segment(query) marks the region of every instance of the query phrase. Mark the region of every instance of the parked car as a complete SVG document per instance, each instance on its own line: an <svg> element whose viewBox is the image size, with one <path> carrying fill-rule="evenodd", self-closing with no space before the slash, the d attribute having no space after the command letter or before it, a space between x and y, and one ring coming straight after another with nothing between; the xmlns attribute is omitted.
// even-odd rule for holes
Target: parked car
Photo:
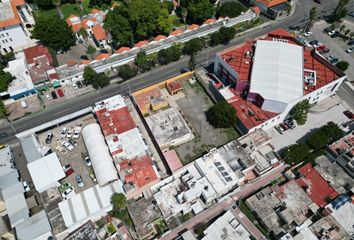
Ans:
<svg viewBox="0 0 354 240"><path fill-rule="evenodd" d="M318 48L317 49L317 50L320 54L324 54L329 52L331 50L329 49L324 45L323 45Z"/></svg>
<svg viewBox="0 0 354 240"><path fill-rule="evenodd" d="M280 134L284 134L283 133L285 130L280 126L275 126L275 128Z"/></svg>
<svg viewBox="0 0 354 240"><path fill-rule="evenodd" d="M348 16L354 17L354 12L351 12L347 14L350 15Z"/></svg>
<svg viewBox="0 0 354 240"><path fill-rule="evenodd" d="M63 141L62 144L64 146L70 151L73 151L74 150L74 146L68 142L67 141Z"/></svg>
<svg viewBox="0 0 354 240"><path fill-rule="evenodd" d="M291 119L286 119L284 122L289 128L294 129L295 129L296 126L294 122L293 123L293 119L289 118Z"/></svg>
<svg viewBox="0 0 354 240"><path fill-rule="evenodd" d="M73 136L73 131L72 130L68 130L67 133L67 137L70 138Z"/></svg>
<svg viewBox="0 0 354 240"><path fill-rule="evenodd" d="M80 137L81 131L82 128L78 126L76 127L75 128L75 129L73 133L73 137L74 139L78 139Z"/></svg>
<svg viewBox="0 0 354 240"><path fill-rule="evenodd" d="M90 160L89 156L86 156L84 160L85 160L87 166L92 166L91 160Z"/></svg>
<svg viewBox="0 0 354 240"><path fill-rule="evenodd" d="M68 164L63 166L63 171L65 172L66 176L68 176L72 174L73 172L74 174L74 171L71 166L72 165Z"/></svg>
<svg viewBox="0 0 354 240"><path fill-rule="evenodd" d="M76 90L78 89L77 85L75 84L76 83L72 84L73 89Z"/></svg>
<svg viewBox="0 0 354 240"><path fill-rule="evenodd" d="M329 37L330 36L334 35L337 31L336 30L332 30L328 32Z"/></svg>
<svg viewBox="0 0 354 240"><path fill-rule="evenodd" d="M335 38L341 35L340 34L340 33L336 31L334 34L330 35L332 37L330 38Z"/></svg>
<svg viewBox="0 0 354 240"><path fill-rule="evenodd" d="M27 181L23 181L22 184L25 192L29 192L30 190L29 183L28 185Z"/></svg>
<svg viewBox="0 0 354 240"><path fill-rule="evenodd" d="M48 131L45 141L46 144L50 144L52 141L53 137L53 133L49 132Z"/></svg>
<svg viewBox="0 0 354 240"><path fill-rule="evenodd" d="M61 131L60 133L61 135L61 139L64 139L66 137L68 130L65 126Z"/></svg>
<svg viewBox="0 0 354 240"><path fill-rule="evenodd" d="M53 91L52 90L51 95L53 99L57 99L58 98L55 91Z"/></svg>
<svg viewBox="0 0 354 240"><path fill-rule="evenodd" d="M349 47L350 46L354 45L354 40L352 40L348 42Z"/></svg>
<svg viewBox="0 0 354 240"><path fill-rule="evenodd" d="M76 175L75 178L77 183L79 187L83 187L84 185L83 181L80 175Z"/></svg>
<svg viewBox="0 0 354 240"><path fill-rule="evenodd" d="M58 89L58 93L59 97L64 97L64 93L62 89Z"/></svg>
<svg viewBox="0 0 354 240"><path fill-rule="evenodd" d="M313 46L318 43L320 43L316 40L313 40L308 43Z"/></svg>
<svg viewBox="0 0 354 240"><path fill-rule="evenodd" d="M349 47L351 48L346 49L347 54L348 53L352 53L354 48L354 47Z"/></svg>
<svg viewBox="0 0 354 240"><path fill-rule="evenodd" d="M73 192L74 194L74 187L72 186L68 187L62 194L62 197L65 201L66 200L70 197Z"/></svg>
<svg viewBox="0 0 354 240"><path fill-rule="evenodd" d="M1 133L0 134L0 139L3 138L7 137L9 135L7 133L3 132Z"/></svg>
<svg viewBox="0 0 354 240"><path fill-rule="evenodd" d="M80 82L77 82L77 85L80 90L83 86L84 85Z"/></svg>
<svg viewBox="0 0 354 240"><path fill-rule="evenodd" d="M310 32L305 32L304 35L306 37L313 35L313 33L309 31Z"/></svg>
<svg viewBox="0 0 354 240"><path fill-rule="evenodd" d="M321 4L321 0L315 0L313 1L319 4Z"/></svg>
<svg viewBox="0 0 354 240"><path fill-rule="evenodd" d="M69 143L76 147L78 144L74 139L69 139L69 141L68 139Z"/></svg>
<svg viewBox="0 0 354 240"><path fill-rule="evenodd" d="M45 94L46 99L49 99L47 100L51 99L50 95L49 94Z"/></svg>
<svg viewBox="0 0 354 240"><path fill-rule="evenodd" d="M95 182L97 181L95 175L93 171L91 170L89 173L89 175L92 181Z"/></svg>
<svg viewBox="0 0 354 240"><path fill-rule="evenodd" d="M330 62L330 63L334 64L338 62L339 60L339 59L335 57L331 59Z"/></svg>
<svg viewBox="0 0 354 240"><path fill-rule="evenodd" d="M350 119L353 119L354 117L354 115L351 111L347 110L343 112L344 115Z"/></svg>
<svg viewBox="0 0 354 240"><path fill-rule="evenodd" d="M88 56L86 55L82 55L81 54L80 59L85 60L89 60Z"/></svg>

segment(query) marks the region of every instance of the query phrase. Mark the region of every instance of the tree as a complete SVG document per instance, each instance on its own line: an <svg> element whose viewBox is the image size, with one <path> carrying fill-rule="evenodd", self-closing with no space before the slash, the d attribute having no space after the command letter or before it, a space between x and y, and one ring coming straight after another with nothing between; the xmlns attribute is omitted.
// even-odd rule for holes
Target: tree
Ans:
<svg viewBox="0 0 354 240"><path fill-rule="evenodd" d="M38 18L32 32L31 38L40 40L43 44L50 48L52 48L56 51L61 50L67 50L75 44L75 38L73 33L71 29L64 20L57 17L52 17L50 18Z"/></svg>
<svg viewBox="0 0 354 240"><path fill-rule="evenodd" d="M340 32L343 32L345 28L345 25L341 25L339 29Z"/></svg>
<svg viewBox="0 0 354 240"><path fill-rule="evenodd" d="M339 0L337 5L333 12L333 15L339 14L337 13L344 9L344 6L351 0Z"/></svg>
<svg viewBox="0 0 354 240"><path fill-rule="evenodd" d="M343 134L345 134L343 130L339 128L339 126L333 122L328 122L327 124L322 127L321 128L320 130L326 135L329 141L329 143L331 143L340 139L345 135Z"/></svg>
<svg viewBox="0 0 354 240"><path fill-rule="evenodd" d="M196 64L195 54L194 53L190 55L189 68L191 70L195 70L196 65L197 63Z"/></svg>
<svg viewBox="0 0 354 240"><path fill-rule="evenodd" d="M80 35L86 40L87 40L88 36L89 36L86 30L87 29L81 28L80 27L79 34Z"/></svg>
<svg viewBox="0 0 354 240"><path fill-rule="evenodd" d="M331 23L339 21L346 16L348 12L346 8L344 8L342 9L336 13L331 15L328 20Z"/></svg>
<svg viewBox="0 0 354 240"><path fill-rule="evenodd" d="M172 21L169 15L168 9L162 8L158 17L157 22L157 26L156 30L158 33L167 35L172 29Z"/></svg>
<svg viewBox="0 0 354 240"><path fill-rule="evenodd" d="M306 141L309 146L314 150L319 150L325 147L329 140L329 139L326 134L322 131L318 130L309 137Z"/></svg>
<svg viewBox="0 0 354 240"><path fill-rule="evenodd" d="M228 17L233 18L239 16L242 12L246 10L244 6L237 2L225 2L227 3L223 3L217 12L217 17Z"/></svg>
<svg viewBox="0 0 354 240"><path fill-rule="evenodd" d="M111 197L111 203L113 206L113 210L116 211L122 210L126 207L127 201L127 200L126 196L122 193L114 193Z"/></svg>
<svg viewBox="0 0 354 240"><path fill-rule="evenodd" d="M109 80L107 76L103 73L98 73L89 66L87 66L84 68L84 72L83 77L86 83L92 85L92 87L96 89L101 88L102 88L109 85Z"/></svg>
<svg viewBox="0 0 354 240"><path fill-rule="evenodd" d="M350 29L346 29L344 33L345 37L346 35L347 37L350 32Z"/></svg>
<svg viewBox="0 0 354 240"><path fill-rule="evenodd" d="M39 9L46 10L52 9L54 6L52 0L37 0L35 1Z"/></svg>
<svg viewBox="0 0 354 240"><path fill-rule="evenodd" d="M97 50L95 47L90 44L87 48L86 53L87 55L88 53L93 61L93 54L95 54Z"/></svg>
<svg viewBox="0 0 354 240"><path fill-rule="evenodd" d="M310 107L309 101L308 100L304 100L298 103L291 109L290 114L296 121L299 125L302 125L306 123L307 119L307 114Z"/></svg>
<svg viewBox="0 0 354 240"><path fill-rule="evenodd" d="M204 21L210 18L214 15L214 9L213 4L210 3L209 0L191 0L193 1L188 1L187 10L188 11L187 20L190 23L202 24Z"/></svg>
<svg viewBox="0 0 354 240"><path fill-rule="evenodd" d="M225 101L221 101L216 104L207 110L206 115L208 121L213 127L218 128L227 128L234 127L236 124L237 119L236 114L236 110L229 104Z"/></svg>
<svg viewBox="0 0 354 240"><path fill-rule="evenodd" d="M136 59L135 57L134 64L143 72L148 71L152 68L153 64L153 62L149 60L145 52L144 53L143 51L138 53Z"/></svg>
<svg viewBox="0 0 354 240"><path fill-rule="evenodd" d="M110 6L111 4L111 0L89 0L89 7L91 8L96 7L100 7L105 6L103 5Z"/></svg>
<svg viewBox="0 0 354 240"><path fill-rule="evenodd" d="M12 81L14 79L12 75L9 73L3 70L3 68L0 68L0 92L8 91L7 90L9 85Z"/></svg>
<svg viewBox="0 0 354 240"><path fill-rule="evenodd" d="M336 65L336 67L340 69L342 71L346 71L348 69L349 65L350 64L346 61L339 61Z"/></svg>
<svg viewBox="0 0 354 240"><path fill-rule="evenodd" d="M317 15L317 8L315 7L313 7L310 9L309 16L310 21L312 21Z"/></svg>
<svg viewBox="0 0 354 240"><path fill-rule="evenodd" d="M185 43L184 48L184 53L191 56L202 50L204 46L204 41L200 38L194 38Z"/></svg>
<svg viewBox="0 0 354 240"><path fill-rule="evenodd" d="M124 65L123 65L118 68L119 74L119 75L123 80L127 80L137 75L137 70L136 68L132 68L130 65L126 64Z"/></svg>
<svg viewBox="0 0 354 240"><path fill-rule="evenodd" d="M106 30L111 33L113 40L114 44L118 46L124 45L127 46L131 46L132 42L133 36L132 30L128 19L127 16L128 15L127 10L124 6L120 7L117 7L112 10L109 11L105 17L104 21L104 25L103 25L105 29Z"/></svg>
<svg viewBox="0 0 354 240"><path fill-rule="evenodd" d="M219 32L221 33L222 37L222 42L220 42L224 44L227 43L232 39L233 39L236 33L236 32L235 28L231 27L224 27L224 26L220 28Z"/></svg>
<svg viewBox="0 0 354 240"><path fill-rule="evenodd" d="M0 100L0 119L5 118L7 117L8 113L7 109L3 102Z"/></svg>
<svg viewBox="0 0 354 240"><path fill-rule="evenodd" d="M210 39L210 44L211 46L215 46L221 43L223 38L222 34L218 31L219 32L215 32L211 34Z"/></svg>
<svg viewBox="0 0 354 240"><path fill-rule="evenodd" d="M284 154L284 159L287 164L294 165L299 163L305 159L309 154L310 150L308 146L305 144L295 144L290 146L289 146L286 150Z"/></svg>
<svg viewBox="0 0 354 240"><path fill-rule="evenodd" d="M181 52L180 45L174 45L171 47L166 49L162 49L159 51L157 56L159 64L164 65L171 63L169 62L177 61L179 60L181 56Z"/></svg>

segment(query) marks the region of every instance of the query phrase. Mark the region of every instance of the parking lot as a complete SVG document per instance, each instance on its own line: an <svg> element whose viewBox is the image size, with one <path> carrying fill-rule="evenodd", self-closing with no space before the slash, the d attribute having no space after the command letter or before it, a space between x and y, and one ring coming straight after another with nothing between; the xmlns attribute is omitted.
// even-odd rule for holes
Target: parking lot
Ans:
<svg viewBox="0 0 354 240"><path fill-rule="evenodd" d="M267 131L267 132L272 139L271 140L272 145L274 146L276 151L279 151L288 146L296 143L303 142L308 134L326 124L326 123L331 121L339 125L343 124L349 120L343 113L343 111L348 110L348 106L344 103L343 103L341 99L336 96L327 98L327 99L319 103L311 108L307 116L307 122L303 125L299 125L294 129L289 129L281 134L273 128Z"/></svg>
<svg viewBox="0 0 354 240"><path fill-rule="evenodd" d="M66 123L56 127L44 132L38 134L39 141L42 146L46 146L52 149L52 151L56 152L63 167L69 164L74 171L69 175L60 182L62 184L69 183L74 187L76 194L88 188L92 187L95 183L90 176L90 172L93 173L92 167L87 165L84 159L88 154L84 143L81 134L80 134L78 138L74 137L73 133L75 129L81 131L84 126L91 123L95 123L96 121L93 116L94 115L89 114L73 121ZM84 184L82 187L79 187L75 178L78 175L80 175ZM48 133L52 133L53 137L50 143L48 141L46 144L46 138ZM61 132L64 128L68 129L66 136L62 135ZM63 146L63 142L72 142L70 147Z"/></svg>
<svg viewBox="0 0 354 240"><path fill-rule="evenodd" d="M352 53L347 53L346 51L350 46L346 43L349 41L345 41L339 37L331 38L327 33L323 31L323 30L331 25L323 21L319 21L313 25L310 31L314 34L306 38L310 41L317 40L323 44L331 50L323 56L327 57L331 55L336 56L339 60L339 61L343 60L349 62L349 67L346 73L350 81L354 80L354 60L353 56L354 52ZM340 24L343 25L352 32L354 31L354 22L346 19ZM339 31L339 28L335 29Z"/></svg>

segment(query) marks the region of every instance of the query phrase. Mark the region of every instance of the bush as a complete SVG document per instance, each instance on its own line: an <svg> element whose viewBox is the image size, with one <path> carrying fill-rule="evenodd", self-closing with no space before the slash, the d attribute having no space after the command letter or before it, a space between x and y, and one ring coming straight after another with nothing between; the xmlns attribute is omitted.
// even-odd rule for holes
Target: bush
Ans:
<svg viewBox="0 0 354 240"><path fill-rule="evenodd" d="M291 109L290 114L296 121L299 125L302 125L306 123L307 119L307 114L310 107L309 101L308 100L304 100L298 103Z"/></svg>
<svg viewBox="0 0 354 240"><path fill-rule="evenodd" d="M349 65L350 64L346 61L339 61L336 65L336 67L340 69L342 71L346 71L348 69Z"/></svg>
<svg viewBox="0 0 354 240"><path fill-rule="evenodd" d="M194 229L195 234L199 237L204 237L204 231L208 228L208 224L204 223L199 223Z"/></svg>
<svg viewBox="0 0 354 240"><path fill-rule="evenodd" d="M128 64L124 64L126 65L123 65L118 68L119 74L118 74L123 80L127 80L137 75L137 69L132 67Z"/></svg>
<svg viewBox="0 0 354 240"><path fill-rule="evenodd" d="M227 2L223 4L222 4L218 11L217 12L216 16L218 17L222 16L223 17L228 17L233 18L239 16L241 13L242 12L246 10L246 8L239 3L235 2Z"/></svg>
<svg viewBox="0 0 354 240"><path fill-rule="evenodd" d="M236 114L236 110L229 104L225 101L221 101L216 104L210 108L209 109L206 114L208 122L214 127L217 128L227 128L234 127L236 124L237 119Z"/></svg>
<svg viewBox="0 0 354 240"><path fill-rule="evenodd" d="M310 149L306 144L295 144L288 147L284 154L284 160L287 164L292 165L293 165L297 164L301 162L309 155Z"/></svg>
<svg viewBox="0 0 354 240"><path fill-rule="evenodd" d="M113 206L113 209L116 210L121 210L125 208L127 203L127 199L125 195L121 193L114 193L111 197L111 202Z"/></svg>

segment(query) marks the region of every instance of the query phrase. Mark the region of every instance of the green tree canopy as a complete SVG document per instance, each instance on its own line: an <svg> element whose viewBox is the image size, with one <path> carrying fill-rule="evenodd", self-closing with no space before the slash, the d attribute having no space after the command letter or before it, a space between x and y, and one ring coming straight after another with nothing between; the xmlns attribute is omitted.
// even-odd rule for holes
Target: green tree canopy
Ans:
<svg viewBox="0 0 354 240"><path fill-rule="evenodd" d="M188 55L196 54L198 52L202 50L204 46L204 42L203 39L199 38L194 38L185 43L184 48L184 53Z"/></svg>
<svg viewBox="0 0 354 240"><path fill-rule="evenodd" d="M317 150L321 149L325 147L329 140L329 139L326 134L322 131L317 131L310 135L310 136L306 141L307 143L312 149Z"/></svg>
<svg viewBox="0 0 354 240"><path fill-rule="evenodd" d="M5 118L8 114L7 108L6 108L4 104L0 99L0 119Z"/></svg>
<svg viewBox="0 0 354 240"><path fill-rule="evenodd" d="M90 44L87 48L86 53L90 55L90 56L93 61L93 54L95 54L97 50L95 47Z"/></svg>
<svg viewBox="0 0 354 240"><path fill-rule="evenodd" d="M320 129L327 137L329 142L327 143L331 143L338 140L342 138L345 134L343 130L339 128L339 126L333 122L328 122L327 124L320 128L322 129Z"/></svg>
<svg viewBox="0 0 354 240"><path fill-rule="evenodd" d="M0 67L0 92L8 91L7 90L9 85L12 81L14 79L12 75L9 73L5 71L4 71L2 67Z"/></svg>
<svg viewBox="0 0 354 240"><path fill-rule="evenodd" d="M40 40L44 45L53 49L56 51L61 50L67 50L75 44L75 37L71 29L67 24L65 20L60 19L60 18L56 16L49 18L40 18L36 19L36 23L32 32L31 38Z"/></svg>
<svg viewBox="0 0 354 240"><path fill-rule="evenodd" d="M225 2L227 3L223 3L217 12L217 17L221 17L220 16L224 17L228 17L233 18L239 16L241 13L242 12L246 10L246 9L244 6L237 2Z"/></svg>
<svg viewBox="0 0 354 240"><path fill-rule="evenodd" d="M284 157L285 162L291 165L294 165L299 163L302 161L309 155L310 149L306 144L295 144L290 146L285 150Z"/></svg>
<svg viewBox="0 0 354 240"><path fill-rule="evenodd" d="M291 109L290 114L296 121L299 125L302 125L306 123L307 119L307 114L310 107L309 101L308 100L304 100L298 103Z"/></svg>
<svg viewBox="0 0 354 240"><path fill-rule="evenodd" d="M111 197L111 203L113 206L113 211L122 210L126 207L127 201L127 200L126 196L122 193L114 193Z"/></svg>
<svg viewBox="0 0 354 240"><path fill-rule="evenodd" d="M93 8L94 7L110 6L111 4L111 0L89 0L89 7Z"/></svg>
<svg viewBox="0 0 354 240"><path fill-rule="evenodd" d="M127 80L137 75L137 69L132 67L128 64L124 64L126 65L123 65L118 68L119 74L119 75L123 80Z"/></svg>
<svg viewBox="0 0 354 240"><path fill-rule="evenodd" d="M236 114L236 110L229 104L225 101L221 101L216 104L207 110L206 114L208 122L214 127L217 128L227 128L234 127L236 124L237 119Z"/></svg>
<svg viewBox="0 0 354 240"><path fill-rule="evenodd" d="M214 16L214 8L213 4L211 4L209 0L190 0L189 2L188 0L187 8L186 8L188 13L187 16L187 22L192 23L201 24L206 20Z"/></svg>
<svg viewBox="0 0 354 240"><path fill-rule="evenodd" d="M96 89L105 87L109 85L109 80L107 76L103 73L98 73L89 66L86 66L84 70L84 72L83 77L86 82L86 83L91 85Z"/></svg>
<svg viewBox="0 0 354 240"><path fill-rule="evenodd" d="M159 64L164 65L168 64L171 62L178 61L180 58L182 53L179 45L173 45L172 47L165 49L161 49L158 53L158 60Z"/></svg>
<svg viewBox="0 0 354 240"><path fill-rule="evenodd" d="M39 9L48 10L54 8L54 6L52 0L37 0L35 1Z"/></svg>
<svg viewBox="0 0 354 240"><path fill-rule="evenodd" d="M342 71L346 71L348 69L349 65L350 64L346 61L339 61L336 65L336 67L340 69Z"/></svg>
<svg viewBox="0 0 354 240"><path fill-rule="evenodd" d="M317 13L317 8L316 7L312 7L310 10L309 15L310 20L312 20L316 17Z"/></svg>
<svg viewBox="0 0 354 240"><path fill-rule="evenodd" d="M134 63L142 72L149 71L152 67L154 65L153 63L148 57L145 52L139 52L137 55L136 59L135 57Z"/></svg>
<svg viewBox="0 0 354 240"><path fill-rule="evenodd" d="M231 27L221 27L219 31L212 34L211 33L210 40L210 45L215 46L219 44L225 44L227 43L235 37L236 32L235 28Z"/></svg>

